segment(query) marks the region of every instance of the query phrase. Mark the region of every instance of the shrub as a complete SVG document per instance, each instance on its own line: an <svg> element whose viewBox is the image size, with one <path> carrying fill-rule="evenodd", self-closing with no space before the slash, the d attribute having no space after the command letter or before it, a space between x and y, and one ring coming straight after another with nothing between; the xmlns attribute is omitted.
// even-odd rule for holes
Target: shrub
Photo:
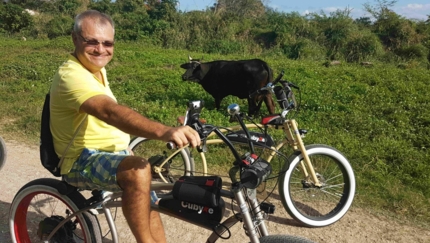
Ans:
<svg viewBox="0 0 430 243"><path fill-rule="evenodd" d="M56 16L47 23L45 27L45 32L46 32L49 39L51 39L56 38L61 36L70 35L72 32L74 20L70 17L69 16L65 16L59 15L61 16Z"/></svg>
<svg viewBox="0 0 430 243"><path fill-rule="evenodd" d="M422 45L420 44L416 44L418 45L414 45L405 47L401 47L395 50L394 49L394 53L404 60L416 60L425 61L426 58L429 51L429 49Z"/></svg>
<svg viewBox="0 0 430 243"><path fill-rule="evenodd" d="M284 40L280 47L285 55L289 58L295 60L299 59L320 60L325 60L325 48L317 43L305 38L297 38L299 39L289 38L291 39Z"/></svg>
<svg viewBox="0 0 430 243"><path fill-rule="evenodd" d="M353 35L347 43L343 50L344 55L347 62L359 62L367 60L372 57L374 57L382 54L383 48L377 36L369 31L361 31Z"/></svg>
<svg viewBox="0 0 430 243"><path fill-rule="evenodd" d="M236 41L220 40L210 40L205 44L204 48L205 52L210 53L216 53L225 55L226 54L232 54L241 52L243 50L242 47L241 43Z"/></svg>
<svg viewBox="0 0 430 243"><path fill-rule="evenodd" d="M33 21L31 16L29 13L19 6L14 4L7 4L3 5L0 5L0 29L2 29L7 32L12 34L15 33L19 32L23 29L29 27L33 25Z"/></svg>

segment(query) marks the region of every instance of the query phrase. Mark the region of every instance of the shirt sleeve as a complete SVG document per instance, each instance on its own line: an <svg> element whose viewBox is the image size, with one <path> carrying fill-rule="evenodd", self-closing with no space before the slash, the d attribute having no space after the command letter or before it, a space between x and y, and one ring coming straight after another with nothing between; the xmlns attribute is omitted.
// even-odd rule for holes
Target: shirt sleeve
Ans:
<svg viewBox="0 0 430 243"><path fill-rule="evenodd" d="M72 68L69 71L66 66L61 75L61 80L63 81L60 85L59 90L63 105L73 109L79 111L81 105L88 99L94 96L98 95L102 95L106 94L103 85L89 72L85 70L79 72Z"/></svg>

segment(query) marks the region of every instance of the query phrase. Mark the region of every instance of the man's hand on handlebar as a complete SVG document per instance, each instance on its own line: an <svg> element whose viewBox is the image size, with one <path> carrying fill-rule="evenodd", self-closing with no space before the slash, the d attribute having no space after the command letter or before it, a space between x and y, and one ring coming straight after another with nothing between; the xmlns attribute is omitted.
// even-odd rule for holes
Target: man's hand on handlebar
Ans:
<svg viewBox="0 0 430 243"><path fill-rule="evenodd" d="M191 147L195 148L199 146L200 146L201 142L200 136L199 135L195 130L188 126L181 126L179 127L174 127L169 130L165 135L166 140L174 144L176 148L180 148L187 145L188 143Z"/></svg>

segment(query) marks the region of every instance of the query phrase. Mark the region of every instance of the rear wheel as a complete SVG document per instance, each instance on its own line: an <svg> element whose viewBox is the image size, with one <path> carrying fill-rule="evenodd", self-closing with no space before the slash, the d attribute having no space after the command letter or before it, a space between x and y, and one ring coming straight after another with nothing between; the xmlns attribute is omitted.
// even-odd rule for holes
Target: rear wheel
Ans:
<svg viewBox="0 0 430 243"><path fill-rule="evenodd" d="M259 239L260 241L260 243L314 243L314 242L305 238L300 237L296 236L288 235L270 235L268 236L264 236Z"/></svg>
<svg viewBox="0 0 430 243"><path fill-rule="evenodd" d="M11 238L14 243L26 242L39 243L46 242L49 235L57 225L70 215L77 211L84 205L85 199L77 190L65 195L60 194L56 188L61 182L55 179L45 178L35 180L22 187L15 197L11 205L9 215L9 221ZM96 217L88 212L84 212L73 217L64 224L54 235L49 242L81 243L102 243L102 238L99 224Z"/></svg>
<svg viewBox="0 0 430 243"><path fill-rule="evenodd" d="M193 170L190 161L188 147L170 151L166 147L166 143L159 140L153 140L140 137L136 137L130 142L129 147L135 155L146 159L150 162L152 171L153 180L166 182L167 183L173 183L180 177L186 175L191 175Z"/></svg>
<svg viewBox="0 0 430 243"><path fill-rule="evenodd" d="M2 137L0 137L0 171L6 162L7 154L6 146L4 141Z"/></svg>
<svg viewBox="0 0 430 243"><path fill-rule="evenodd" d="M331 147L324 145L309 145L305 147L318 179L321 185L316 185L310 176L304 176L304 168L309 171L305 164L303 157L299 150L290 156L284 168L286 172L280 177L279 190L282 203L289 214L294 218L307 226L314 227L320 227L329 225L337 221L344 216L352 204L355 193L355 188L356 184L353 170L347 159L338 151Z"/></svg>

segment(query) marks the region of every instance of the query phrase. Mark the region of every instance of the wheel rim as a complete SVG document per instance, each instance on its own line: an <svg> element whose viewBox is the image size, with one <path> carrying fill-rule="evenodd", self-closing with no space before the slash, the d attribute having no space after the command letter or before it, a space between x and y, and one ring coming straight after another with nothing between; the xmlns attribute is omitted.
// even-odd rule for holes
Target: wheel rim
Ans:
<svg viewBox="0 0 430 243"><path fill-rule="evenodd" d="M55 215L59 215L65 218L67 217L66 210L73 212L75 211L67 201L63 200L56 195L55 194L43 191L40 191L27 194L20 200L18 205L14 214L13 230L15 235L16 242L20 243L27 242L43 242L47 239L48 235L45 230L44 238L40 239L37 231L39 230L43 231L39 226L40 221L48 217ZM77 223L77 227L73 232L72 239L65 240L68 242L72 242L76 243L81 242L90 242L83 230L81 222L82 218L80 217L73 217L71 220ZM60 240L64 242L64 238Z"/></svg>
<svg viewBox="0 0 430 243"><path fill-rule="evenodd" d="M297 209L302 215L315 220L324 220L329 218L338 213L345 203L347 199L350 185L344 171L340 168L335 166L336 162L331 160L330 165L327 164L323 165L323 160L331 159L327 157L319 155L318 156L314 155L311 158L318 174L318 176L322 183L322 187L317 187L309 180L303 179L302 173L296 166L292 175L294 182L290 184L290 194ZM319 160L321 162L315 162Z"/></svg>
<svg viewBox="0 0 430 243"><path fill-rule="evenodd" d="M302 180L304 179L303 174L297 168L303 159L302 156L298 156L292 163L288 172L290 177L290 183L286 179L284 182L285 193L283 193L283 201L286 209L294 218L307 225L314 227L319 227L326 226L335 222L345 215L352 203L355 192L355 178L351 167L345 157L334 149L322 146L314 147L311 146L307 148L308 154L314 165L315 171L320 178L323 178L323 187L317 188L312 186L306 187ZM319 157L324 159L320 159L330 166L324 167L316 161ZM308 193L307 198L303 199L305 193ZM301 192L302 198L298 197ZM336 184L336 180L341 181ZM335 195L333 191L337 192Z"/></svg>

